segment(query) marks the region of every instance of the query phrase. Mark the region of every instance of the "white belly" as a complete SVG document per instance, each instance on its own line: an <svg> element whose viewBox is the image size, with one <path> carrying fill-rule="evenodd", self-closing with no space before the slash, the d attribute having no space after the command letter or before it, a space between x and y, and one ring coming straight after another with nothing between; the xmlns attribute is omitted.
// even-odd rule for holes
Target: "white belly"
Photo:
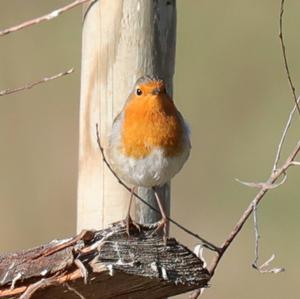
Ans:
<svg viewBox="0 0 300 299"><path fill-rule="evenodd" d="M164 154L164 150L159 148L152 150L149 156L141 159L128 158L121 153L116 153L112 155L113 161L113 167L118 175L124 180L128 183L137 186L150 187L155 186L159 186L164 184L177 174L184 164L188 157L190 149L187 146L184 151L176 156L170 157L166 157Z"/></svg>

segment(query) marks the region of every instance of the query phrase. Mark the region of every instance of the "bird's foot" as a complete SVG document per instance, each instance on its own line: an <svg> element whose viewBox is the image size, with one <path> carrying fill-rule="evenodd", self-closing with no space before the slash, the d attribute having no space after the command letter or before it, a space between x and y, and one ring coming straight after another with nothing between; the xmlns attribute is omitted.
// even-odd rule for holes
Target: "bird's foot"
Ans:
<svg viewBox="0 0 300 299"><path fill-rule="evenodd" d="M130 215L127 215L125 219L124 220L126 228L126 232L128 236L130 236L132 232L137 232L135 231L141 232L141 226L137 223L133 221Z"/></svg>
<svg viewBox="0 0 300 299"><path fill-rule="evenodd" d="M156 234L160 232L162 229L164 243L167 244L167 229L169 221L168 220L166 217L163 217L157 224L155 230L150 234L152 235Z"/></svg>

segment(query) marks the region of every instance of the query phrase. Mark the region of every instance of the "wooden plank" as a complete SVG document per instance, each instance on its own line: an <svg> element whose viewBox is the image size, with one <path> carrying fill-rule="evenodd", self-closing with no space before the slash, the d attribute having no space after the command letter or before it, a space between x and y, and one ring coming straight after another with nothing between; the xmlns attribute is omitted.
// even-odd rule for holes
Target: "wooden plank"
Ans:
<svg viewBox="0 0 300 299"><path fill-rule="evenodd" d="M67 240L56 241L33 249L0 256L0 298L36 298L46 299L55 298L78 298L78 293L85 298L161 298L178 294L206 286L210 276L208 272L203 266L203 262L184 246L180 244L174 239L169 239L166 246L161 237L152 235L153 229L144 226L141 231L132 231L132 236L128 238L123 222L118 222L106 229L87 233Z"/></svg>

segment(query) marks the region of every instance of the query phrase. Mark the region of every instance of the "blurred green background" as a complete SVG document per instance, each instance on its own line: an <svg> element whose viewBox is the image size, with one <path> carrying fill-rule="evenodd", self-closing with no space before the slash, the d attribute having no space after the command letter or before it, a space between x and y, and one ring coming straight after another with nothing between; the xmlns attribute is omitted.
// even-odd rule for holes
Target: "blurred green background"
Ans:
<svg viewBox="0 0 300 299"><path fill-rule="evenodd" d="M191 125L193 149L189 162L172 183L172 215L176 220L216 243L222 242L257 191L236 183L235 178L250 181L262 181L269 175L283 126L293 105L293 101L284 70L278 34L280 0L236 0L218 1L178 0L178 26L175 89L175 101ZM0 38L0 89L16 87L30 81L65 70L73 66L77 69L75 74L37 87L32 90L0 98L0 253L33 246L58 238L69 236L75 233L79 95L80 85L81 8L78 7L55 20ZM261 234L261 263L273 253L277 254L273 266L284 266L288 271L277 275L261 275L251 268L254 252L254 233L251 219L221 262L204 298L234 299L239 298L298 298L300 235L300 212L299 189L300 169L294 168L289 170L288 179L284 185L268 194L258 211ZM5 28L30 18L41 15L70 2L54 0L9 0L0 2L0 28ZM284 27L289 61L296 88L300 88L300 50L299 27L300 1L291 0L286 3ZM292 148L299 137L299 116L295 121L284 150L284 157ZM195 240L172 227L172 235L192 247L197 244Z"/></svg>

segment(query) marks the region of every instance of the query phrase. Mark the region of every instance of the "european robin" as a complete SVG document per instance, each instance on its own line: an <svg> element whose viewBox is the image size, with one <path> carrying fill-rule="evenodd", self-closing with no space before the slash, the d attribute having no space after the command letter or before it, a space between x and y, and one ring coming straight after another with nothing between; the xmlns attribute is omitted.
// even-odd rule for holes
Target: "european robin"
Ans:
<svg viewBox="0 0 300 299"><path fill-rule="evenodd" d="M127 218L127 230L129 234L129 226L132 222L130 215L130 208L135 187L142 187L153 188L155 195L162 217L156 230L164 228L164 237L166 237L167 218L163 206L162 202L156 191L156 187L160 186L166 183L180 171L189 156L191 146L189 136L189 129L184 119L181 114L177 109L171 97L168 95L164 81L150 76L145 76L138 79L123 108L114 120L110 137L109 138L109 158L111 165L118 176L132 186L132 191Z"/></svg>

